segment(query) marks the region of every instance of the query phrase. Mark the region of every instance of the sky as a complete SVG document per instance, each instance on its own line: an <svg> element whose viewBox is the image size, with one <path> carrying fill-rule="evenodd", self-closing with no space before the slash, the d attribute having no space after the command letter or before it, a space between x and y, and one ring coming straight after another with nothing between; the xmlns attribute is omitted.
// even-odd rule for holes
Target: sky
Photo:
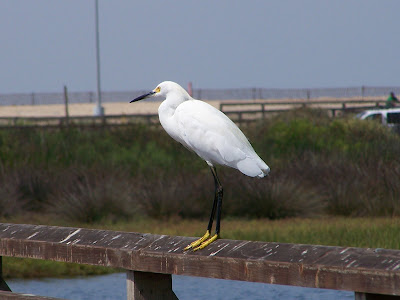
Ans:
<svg viewBox="0 0 400 300"><path fill-rule="evenodd" d="M163 1L99 0L100 55L101 63L101 87L103 91L124 91L153 89L157 84L165 80L173 80L184 86L191 81L194 88L244 88L251 87L274 88L302 88L370 86L400 86L400 0L348 0L326 1L319 0L241 1L230 0L174 1ZM96 91L95 0L1 0L0 5L0 93L61 92L65 84L70 91Z"/></svg>

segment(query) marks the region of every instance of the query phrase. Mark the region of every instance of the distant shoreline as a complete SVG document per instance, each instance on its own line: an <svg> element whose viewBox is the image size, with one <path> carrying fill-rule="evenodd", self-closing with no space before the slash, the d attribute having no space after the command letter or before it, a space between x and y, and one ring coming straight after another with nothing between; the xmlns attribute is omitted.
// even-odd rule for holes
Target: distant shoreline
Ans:
<svg viewBox="0 0 400 300"><path fill-rule="evenodd" d="M64 104L51 104L47 105L22 105L0 106L0 117L61 117L65 116L65 108ZM106 115L138 114L157 114L159 105L160 105L161 101L144 101L132 104L128 102L125 103L121 102L111 102L101 104L104 107ZM69 105L69 116L91 116L96 105L95 103L74 103ZM218 108L219 108L220 101L205 101Z"/></svg>
<svg viewBox="0 0 400 300"><path fill-rule="evenodd" d="M0 117L65 117L65 108L64 104L48 104L46 105L14 105L0 106ZM143 101L132 104L128 102L105 102L101 105L104 107L106 115L154 114L158 114L158 108L161 102L162 101ZM69 116L92 116L96 103L71 103L69 106ZM285 101L284 99L271 99L265 100L212 100L204 101L219 109L220 102L243 102L247 101L252 102L274 102ZM336 100L341 101L359 99L358 97L354 98L342 98L338 99L334 98L326 98L312 99L315 100L325 100L329 101ZM364 97L364 100L385 100L381 97ZM286 101L291 101L295 102L300 101L304 101L304 99L287 99Z"/></svg>

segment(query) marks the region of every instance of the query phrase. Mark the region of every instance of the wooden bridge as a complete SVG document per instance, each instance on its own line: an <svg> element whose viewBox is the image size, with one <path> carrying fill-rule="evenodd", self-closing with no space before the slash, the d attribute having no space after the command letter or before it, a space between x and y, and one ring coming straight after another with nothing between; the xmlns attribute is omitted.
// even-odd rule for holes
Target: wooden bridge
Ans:
<svg viewBox="0 0 400 300"><path fill-rule="evenodd" d="M177 299L172 289L172 279L171 274L214 278L328 289L354 291L356 299L400 299L400 250L324 246L229 240L218 240L206 248L196 252L184 252L183 248L195 238L101 230L34 225L0 223L0 299L51 299L38 296L33 297L12 293L1 276L1 256L29 258L103 266L125 269L127 273L127 299Z"/></svg>

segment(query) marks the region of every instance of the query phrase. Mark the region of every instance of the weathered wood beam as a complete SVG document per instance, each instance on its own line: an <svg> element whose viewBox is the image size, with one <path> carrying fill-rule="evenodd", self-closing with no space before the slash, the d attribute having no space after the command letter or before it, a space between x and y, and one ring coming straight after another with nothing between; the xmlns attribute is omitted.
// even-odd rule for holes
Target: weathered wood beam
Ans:
<svg viewBox="0 0 400 300"><path fill-rule="evenodd" d="M400 296L387 295L377 294L371 294L355 292L355 300L396 300L400 299Z"/></svg>
<svg viewBox="0 0 400 300"><path fill-rule="evenodd" d="M2 256L0 256L0 291L11 291L11 290L3 278L2 267Z"/></svg>
<svg viewBox="0 0 400 300"><path fill-rule="evenodd" d="M127 273L127 299L130 300L178 300L178 299L172 289L172 276L169 274L161 274L144 272L132 271L128 270Z"/></svg>
<svg viewBox="0 0 400 300"><path fill-rule="evenodd" d="M221 239L202 250L194 252L182 250L195 238L88 229L17 224L0 224L0 255L6 256L23 257L106 266L151 273L172 274L268 283L352 291L373 294L400 295L400 250L371 249L262 242L238 241Z"/></svg>

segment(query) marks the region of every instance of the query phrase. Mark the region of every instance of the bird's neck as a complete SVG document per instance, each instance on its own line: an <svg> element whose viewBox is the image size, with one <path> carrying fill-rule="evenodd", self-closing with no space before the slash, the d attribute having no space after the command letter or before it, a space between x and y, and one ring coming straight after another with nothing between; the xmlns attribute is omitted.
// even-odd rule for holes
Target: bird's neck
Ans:
<svg viewBox="0 0 400 300"><path fill-rule="evenodd" d="M181 94L177 95L173 94L169 94L166 98L161 104L158 111L160 116L163 115L168 116L172 116L179 105L186 101L191 99L191 97L187 94Z"/></svg>
<svg viewBox="0 0 400 300"><path fill-rule="evenodd" d="M174 117L175 112L177 108L180 104L184 102L185 101L170 101L170 99L166 100L164 100L159 107L158 112L159 116L159 120L161 124L164 129L171 137L180 142L182 141L179 138L176 134L176 120Z"/></svg>
<svg viewBox="0 0 400 300"><path fill-rule="evenodd" d="M178 105L171 105L165 101L163 101L159 107L158 112L160 120L162 123L162 119L171 117L174 113Z"/></svg>

